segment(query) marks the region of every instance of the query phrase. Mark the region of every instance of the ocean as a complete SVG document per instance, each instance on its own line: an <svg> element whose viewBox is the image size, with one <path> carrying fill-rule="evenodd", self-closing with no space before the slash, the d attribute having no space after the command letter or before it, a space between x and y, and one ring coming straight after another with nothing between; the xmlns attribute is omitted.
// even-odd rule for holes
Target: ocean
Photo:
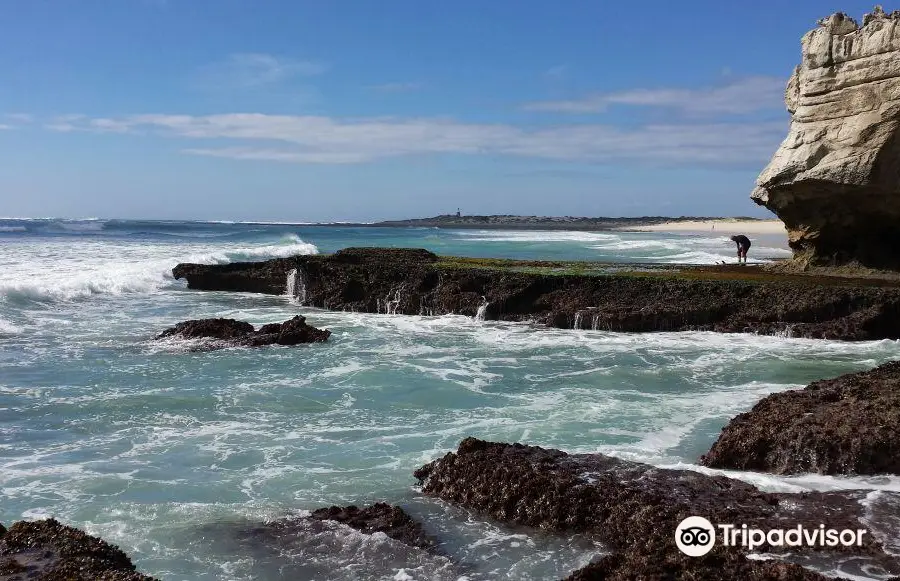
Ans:
<svg viewBox="0 0 900 581"><path fill-rule="evenodd" d="M169 273L178 262L220 263L334 251L349 246L425 247L439 254L530 259L681 263L734 261L734 244L717 233L556 232L349 227L277 224L88 220L3 220L0 226L0 522L52 516L122 547L142 572L167 580L332 579L559 579L604 552L589 539L566 538L498 525L419 494L412 475L414 469L452 450L465 436L554 447L573 452L600 452L660 466L715 472L695 465L729 419L769 394L900 358L898 341L856 343L700 332L633 334L549 329L533 325L478 321L464 316L423 317L329 312L299 306L288 296L189 291ZM331 505L366 504L379 500L401 505L443 540L447 556L429 555L379 535L365 536L334 524L299 530L293 543L267 547L241 533L250 525ZM155 342L153 336L182 319L229 316L256 324L282 321L298 313L334 333L327 344L193 353L179 341ZM869 503L877 505L882 491L900 491L900 478L779 477L765 474L723 472L771 491L870 489ZM775 236L754 241L750 262L788 256ZM900 552L896 526L887 541ZM857 579L878 578L854 570Z"/></svg>

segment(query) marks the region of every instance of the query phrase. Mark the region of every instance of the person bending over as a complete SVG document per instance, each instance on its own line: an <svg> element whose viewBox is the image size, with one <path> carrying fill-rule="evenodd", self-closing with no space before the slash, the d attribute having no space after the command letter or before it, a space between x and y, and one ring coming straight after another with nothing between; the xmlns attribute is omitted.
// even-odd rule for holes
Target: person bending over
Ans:
<svg viewBox="0 0 900 581"><path fill-rule="evenodd" d="M744 235L731 236L731 240L737 244L737 248L738 262L746 264L747 256L747 252L751 245L750 240Z"/></svg>

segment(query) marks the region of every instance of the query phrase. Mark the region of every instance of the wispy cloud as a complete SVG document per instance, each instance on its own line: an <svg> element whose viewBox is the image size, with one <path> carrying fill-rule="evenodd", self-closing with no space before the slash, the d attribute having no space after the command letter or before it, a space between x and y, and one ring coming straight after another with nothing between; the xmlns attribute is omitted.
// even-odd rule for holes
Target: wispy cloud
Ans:
<svg viewBox="0 0 900 581"><path fill-rule="evenodd" d="M3 116L10 121L22 124L26 124L31 123L34 119L33 115L24 113L8 113Z"/></svg>
<svg viewBox="0 0 900 581"><path fill-rule="evenodd" d="M0 130L11 130L12 128L11 126L3 124L0 124Z"/></svg>
<svg viewBox="0 0 900 581"><path fill-rule="evenodd" d="M552 81L556 81L560 80L564 78L568 75L570 68L569 66L564 64L560 64L551 67L544 71L542 76L546 79Z"/></svg>
<svg viewBox="0 0 900 581"><path fill-rule="evenodd" d="M69 132L83 130L89 130L93 129L87 116L82 114L70 114L57 117L45 123L44 128L52 131L61 132Z"/></svg>
<svg viewBox="0 0 900 581"><path fill-rule="evenodd" d="M391 82L372 86L371 89L378 92L387 93L400 93L417 91L424 88L424 83L418 82Z"/></svg>
<svg viewBox="0 0 900 581"><path fill-rule="evenodd" d="M778 77L756 76L734 80L726 85L696 89L670 88L630 90L626 91L594 94L580 99L571 100L536 102L525 105L525 110L578 114L601 113L613 105L669 109L692 115L724 115L747 114L762 110L783 108L783 103L786 80Z"/></svg>
<svg viewBox="0 0 900 581"><path fill-rule="evenodd" d="M101 118L68 117L47 126L55 130L130 133L141 132L182 139L231 142L222 147L198 144L182 150L189 154L240 159L316 164L344 164L368 162L387 158L423 154L497 155L597 163L609 163L627 161L642 163L756 167L768 159L784 135L786 127L783 123L719 123L661 124L632 128L623 128L600 124L571 125L549 128L526 128L501 124L474 124L434 118L407 119L387 118L342 119L320 116L285 116L250 113L201 116L150 114L111 119Z"/></svg>
<svg viewBox="0 0 900 581"><path fill-rule="evenodd" d="M206 66L199 72L199 85L211 88L251 88L280 83L298 77L308 77L324 73L328 67L323 63L307 60L300 60L259 53L240 53L230 55L225 61Z"/></svg>

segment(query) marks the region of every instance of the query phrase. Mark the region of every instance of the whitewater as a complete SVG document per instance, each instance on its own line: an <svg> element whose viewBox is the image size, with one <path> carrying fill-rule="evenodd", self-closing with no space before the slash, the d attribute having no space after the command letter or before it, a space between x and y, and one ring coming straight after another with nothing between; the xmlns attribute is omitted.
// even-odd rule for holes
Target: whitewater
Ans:
<svg viewBox="0 0 900 581"><path fill-rule="evenodd" d="M728 420L768 394L900 358L897 341L855 343L699 332L632 334L551 329L458 316L426 317L328 312L301 306L296 288L282 296L190 291L170 273L178 262L222 263L334 251L349 246L425 247L440 254L531 259L708 264L733 259L734 243L714 233L539 232L378 228L273 224L43 219L0 222L0 522L52 516L121 546L141 571L165 580L327 579L554 579L586 564L605 550L588 539L566 538L498 525L421 495L411 475L415 469L453 449L465 436L554 447L573 452L600 452L660 466L731 475L771 491L866 489L872 529L892 550L900 552L896 525L876 518L900 489L898 477L838 478L813 475L790 477L717 471L696 466ZM249 524L337 504L365 504L379 500L401 505L444 541L452 560L407 547L381 535L365 536L333 523L299 531L292 546L260 547L239 534ZM154 335L179 321L205 317L231 317L257 324L284 320L298 313L333 334L328 344L289 348L235 349L198 353L179 341L154 342ZM764 261L789 255L780 240L754 240L750 260ZM850 563L826 571L865 580L879 577Z"/></svg>

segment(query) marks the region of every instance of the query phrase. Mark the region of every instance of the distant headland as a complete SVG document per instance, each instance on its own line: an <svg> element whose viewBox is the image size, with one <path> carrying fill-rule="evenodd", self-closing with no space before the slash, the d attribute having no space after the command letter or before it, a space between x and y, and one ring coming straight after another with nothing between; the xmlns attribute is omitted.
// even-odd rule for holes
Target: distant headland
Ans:
<svg viewBox="0 0 900 581"><path fill-rule="evenodd" d="M462 229L512 229L535 230L573 230L592 231L625 229L634 230L680 224L686 225L697 224L699 229L710 229L713 224L730 223L754 223L765 224L773 222L772 220L749 217L734 217L730 218L686 216L677 217L655 216L631 217L582 217L564 216L560 217L509 215L462 215L458 213L441 215L433 217L383 221L366 225L376 227L428 227Z"/></svg>

